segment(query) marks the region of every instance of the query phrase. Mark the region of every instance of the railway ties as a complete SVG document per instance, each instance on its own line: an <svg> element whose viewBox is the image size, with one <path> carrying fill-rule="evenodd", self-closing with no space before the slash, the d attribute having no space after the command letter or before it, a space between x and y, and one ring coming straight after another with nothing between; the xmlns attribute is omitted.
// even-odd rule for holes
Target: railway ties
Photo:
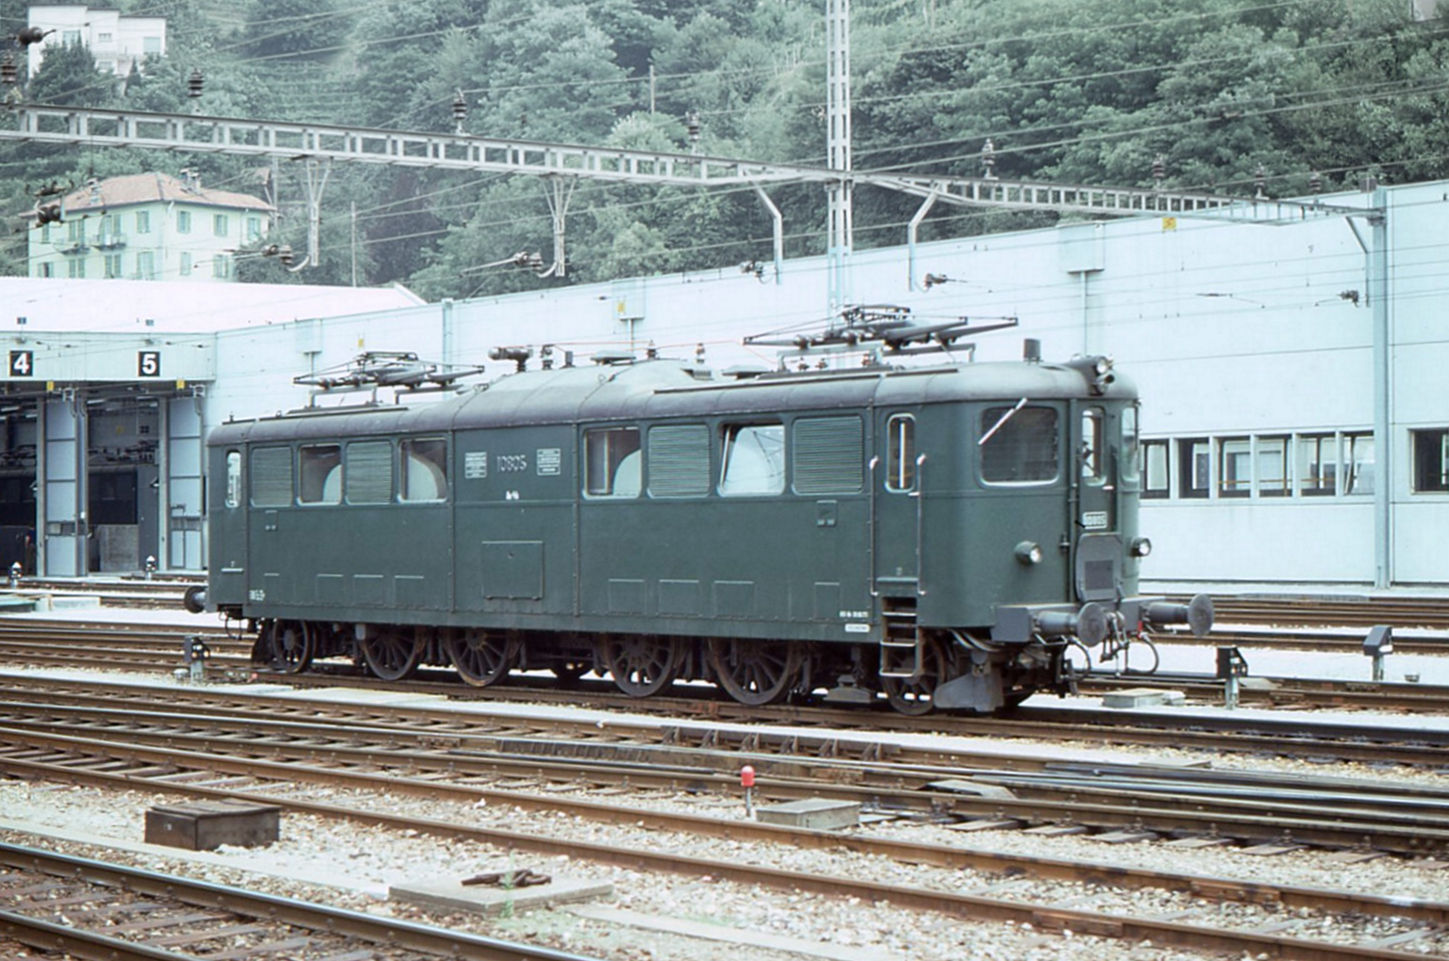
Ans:
<svg viewBox="0 0 1449 961"><path fill-rule="evenodd" d="M282 958L305 958L320 961L421 961L441 956L479 961L593 961L584 956L332 907L11 844L0 844L0 947L6 939L42 951L65 951L81 957L134 961L189 961L199 958L246 961Z"/></svg>

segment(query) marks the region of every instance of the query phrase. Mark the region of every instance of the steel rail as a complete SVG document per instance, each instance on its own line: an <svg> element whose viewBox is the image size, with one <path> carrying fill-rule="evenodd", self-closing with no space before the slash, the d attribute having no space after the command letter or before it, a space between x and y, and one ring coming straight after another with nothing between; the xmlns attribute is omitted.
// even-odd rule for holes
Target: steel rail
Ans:
<svg viewBox="0 0 1449 961"><path fill-rule="evenodd" d="M387 772L385 764L425 773L449 772L458 776L503 770L566 783L624 782L674 790L717 788L728 791L735 778L706 771L629 764L610 774L596 765L567 764L535 757L504 758L399 750L346 749L333 746L243 744L224 738L225 746L243 749L251 756L239 757L173 747L146 747L133 742L144 737L133 731L114 731L113 736L132 739L127 743L102 742L93 731L86 737L0 726L0 740L80 755L136 762L161 769L134 781L149 785L162 784L153 775L191 769L255 779L264 777L288 782L321 783L466 801L485 799L490 803L562 812L603 823L628 824L646 816L663 828L709 834L720 830L721 819L664 812L639 813L638 809L591 800L532 794ZM1449 826L1416 814L1322 808L1316 811L1304 803L1254 801L1232 798L1212 800L1182 792L1156 795L1146 804L1142 794L1109 784L1071 785L1053 795L1047 788L1025 784L1019 791L1031 797L989 797L799 780L787 776L770 778L769 793L775 799L832 796L865 804L881 801L971 819L1013 818L1032 824L1070 823L1102 830L1134 829L1193 836L1224 836L1263 843L1284 841L1347 849L1366 846L1382 851L1414 856L1449 850ZM367 765L370 769L309 768L298 763L254 757L260 749L273 747L277 752L307 753L334 764ZM0 772L25 760L0 756ZM176 736L162 733L157 740L181 740ZM893 855L909 861L909 850Z"/></svg>
<svg viewBox="0 0 1449 961"><path fill-rule="evenodd" d="M598 961L586 956L450 930L258 892L0 842L0 864L21 870L67 877L252 917L428 954L481 961L518 961L526 958L538 961ZM137 954L137 958L188 959L192 956L165 953Z"/></svg>
<svg viewBox="0 0 1449 961"><path fill-rule="evenodd" d="M165 784L168 791L204 796L241 798L326 817L338 817L393 829L406 829L438 837L486 842L508 849L582 859L641 871L716 878L773 889L855 898L868 903L884 901L900 907L941 912L954 917L1028 923L1047 930L1069 930L1114 938L1194 947L1202 950L1240 952L1296 961L1422 961L1423 954L1307 940L1276 935L990 898L979 895L852 879L610 845L573 838L550 838L527 832L467 826L451 822L261 795ZM1326 905L1343 906L1344 913L1381 913L1433 923L1449 922L1449 904L1408 900L1389 900L1313 889L1289 888L1201 876L1177 875L1175 888L1212 899L1229 897L1323 910ZM946 847L947 866L971 866L971 862L1002 864L1002 858ZM1119 880L1128 869L1076 866L1077 877L1109 883ZM795 829L796 834L817 835L824 844L855 850L854 839ZM71 770L67 776L126 784L126 776ZM1014 858L1015 863L1048 867L1046 860Z"/></svg>

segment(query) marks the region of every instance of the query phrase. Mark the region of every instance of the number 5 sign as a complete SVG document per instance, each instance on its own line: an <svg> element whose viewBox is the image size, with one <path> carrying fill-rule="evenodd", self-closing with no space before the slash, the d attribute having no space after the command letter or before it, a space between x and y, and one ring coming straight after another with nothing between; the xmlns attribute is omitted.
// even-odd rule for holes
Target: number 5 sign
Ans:
<svg viewBox="0 0 1449 961"><path fill-rule="evenodd" d="M33 350L10 350L9 355L9 376L17 378L34 378L34 365Z"/></svg>
<svg viewBox="0 0 1449 961"><path fill-rule="evenodd" d="M161 373L161 356L159 351L142 350L138 352L138 377L159 377Z"/></svg>

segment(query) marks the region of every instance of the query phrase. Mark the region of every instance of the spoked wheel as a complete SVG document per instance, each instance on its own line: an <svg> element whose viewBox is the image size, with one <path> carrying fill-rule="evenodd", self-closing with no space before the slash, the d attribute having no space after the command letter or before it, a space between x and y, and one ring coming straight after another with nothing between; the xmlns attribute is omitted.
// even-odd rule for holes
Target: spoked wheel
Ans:
<svg viewBox="0 0 1449 961"><path fill-rule="evenodd" d="M310 666L315 650L314 638L306 623L301 621L272 621L266 629L270 646L270 665L286 673L301 673Z"/></svg>
<svg viewBox="0 0 1449 961"><path fill-rule="evenodd" d="M446 650L453 664L464 681L472 686L485 687L495 683L505 677L517 661L517 641L503 633L478 630L451 632L445 643Z"/></svg>
<svg viewBox="0 0 1449 961"><path fill-rule="evenodd" d="M781 642L749 639L714 639L708 645L708 663L717 681L734 700L747 705L757 706L776 702L788 694L800 677L802 658L799 646Z"/></svg>
<svg viewBox="0 0 1449 961"><path fill-rule="evenodd" d="M881 684L892 708L903 714L915 716L927 714L934 708L933 695L935 690L946 678L947 674L945 657L939 644L928 640L923 646L920 670L910 678L892 677L881 677Z"/></svg>
<svg viewBox="0 0 1449 961"><path fill-rule="evenodd" d="M684 643L678 638L667 638L645 635L624 635L603 640L603 660L620 690L631 697L646 697L657 693L673 681L683 660Z"/></svg>
<svg viewBox="0 0 1449 961"><path fill-rule="evenodd" d="M410 675L418 666L425 646L422 639L407 630L383 630L361 643L363 656L369 670L380 679L391 681L400 680Z"/></svg>

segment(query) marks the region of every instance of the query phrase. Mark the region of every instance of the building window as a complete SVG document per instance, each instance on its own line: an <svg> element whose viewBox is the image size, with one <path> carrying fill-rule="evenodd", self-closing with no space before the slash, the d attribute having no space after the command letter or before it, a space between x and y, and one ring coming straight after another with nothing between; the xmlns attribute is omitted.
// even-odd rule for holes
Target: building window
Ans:
<svg viewBox="0 0 1449 961"><path fill-rule="evenodd" d="M1225 497L1247 497L1251 489L1251 440L1246 437L1229 437L1220 439L1218 443L1219 485L1219 495Z"/></svg>
<svg viewBox="0 0 1449 961"><path fill-rule="evenodd" d="M1209 440L1204 437L1178 440L1178 496L1184 498L1208 498L1211 481Z"/></svg>
<svg viewBox="0 0 1449 961"><path fill-rule="evenodd" d="M1323 497L1333 493L1334 478L1338 476L1338 450L1333 434L1298 434L1298 493L1306 497Z"/></svg>
<svg viewBox="0 0 1449 961"><path fill-rule="evenodd" d="M86 277L85 266L85 260L80 258L72 259L67 262L68 273L68 277L75 279Z"/></svg>
<svg viewBox="0 0 1449 961"><path fill-rule="evenodd" d="M262 235L261 217L257 216L248 216L246 219L246 238L248 242L254 242L259 240Z"/></svg>
<svg viewBox="0 0 1449 961"><path fill-rule="evenodd" d="M162 52L161 38L158 36L145 36L142 42L142 49L144 54L153 54L160 55Z"/></svg>
<svg viewBox="0 0 1449 961"><path fill-rule="evenodd" d="M81 31L68 29L62 32L62 43L67 46L79 46L82 42Z"/></svg>
<svg viewBox="0 0 1449 961"><path fill-rule="evenodd" d="M224 237L228 235L228 215L224 214L215 214L213 222L214 227L213 230L215 236Z"/></svg>
<svg viewBox="0 0 1449 961"><path fill-rule="evenodd" d="M186 210L178 210L176 213L176 224L178 233L185 234L191 232L191 212Z"/></svg>
<svg viewBox="0 0 1449 961"><path fill-rule="evenodd" d="M113 34L109 32L98 32L97 37L97 44L104 44L113 42Z"/></svg>
<svg viewBox="0 0 1449 961"><path fill-rule="evenodd" d="M1413 457L1413 492L1420 493L1449 491L1449 429L1411 430L1411 441Z"/></svg>
<svg viewBox="0 0 1449 961"><path fill-rule="evenodd" d="M1357 432L1343 434L1344 474L1343 494L1371 494L1374 490L1374 467L1375 463L1373 437L1372 432Z"/></svg>
<svg viewBox="0 0 1449 961"><path fill-rule="evenodd" d="M154 252L150 251L140 251L137 255L137 275L139 279L148 280L152 280L156 279L156 274L154 258Z"/></svg>
<svg viewBox="0 0 1449 961"><path fill-rule="evenodd" d="M594 497L636 497L641 490L642 478L639 429L632 427L589 428L584 434L585 494Z"/></svg>
<svg viewBox="0 0 1449 961"><path fill-rule="evenodd" d="M146 234L150 232L150 222L149 211L137 211L135 214L135 229L138 234Z"/></svg>
<svg viewBox="0 0 1449 961"><path fill-rule="evenodd" d="M107 254L104 258L104 276L108 279L114 279L123 277L122 266L122 254Z"/></svg>
<svg viewBox="0 0 1449 961"><path fill-rule="evenodd" d="M37 264L37 276L48 278L54 276L54 265L49 262Z"/></svg>
<svg viewBox="0 0 1449 961"><path fill-rule="evenodd" d="M85 240L84 219L78 220L71 220L67 222L67 240L76 244L83 244Z"/></svg>
<svg viewBox="0 0 1449 961"><path fill-rule="evenodd" d="M424 439L405 439L399 442L399 463L400 499L407 502L435 502L447 500L446 442L442 439Z"/></svg>
<svg viewBox="0 0 1449 961"><path fill-rule="evenodd" d="M1256 478L1258 496L1267 497L1287 496L1290 492L1290 484L1288 467L1291 444L1290 438L1285 435L1257 437Z"/></svg>
<svg viewBox="0 0 1449 961"><path fill-rule="evenodd" d="M1170 497L1169 444L1168 440L1149 440L1143 442L1141 446L1144 462L1143 497L1159 499Z"/></svg>
<svg viewBox="0 0 1449 961"><path fill-rule="evenodd" d="M723 435L722 464L719 494L726 496L774 494L783 492L785 472L784 445L784 429L782 424L736 424L725 426Z"/></svg>
<svg viewBox="0 0 1449 961"><path fill-rule="evenodd" d="M885 489L896 492L912 491L915 487L916 455L914 441L914 418L906 413L891 416L887 424L887 475L885 481Z"/></svg>
<svg viewBox="0 0 1449 961"><path fill-rule="evenodd" d="M1017 407L991 407L983 410L980 422L981 433L977 443L982 481L988 484L1037 484L1053 482L1059 475L1058 411L1048 407Z"/></svg>
<svg viewBox="0 0 1449 961"><path fill-rule="evenodd" d="M190 253L184 251L179 254L179 276L189 276L192 271L192 258Z"/></svg>
<svg viewBox="0 0 1449 961"><path fill-rule="evenodd" d="M213 270L212 271L213 277L220 279L225 279L230 277L231 273L231 258L227 255L218 253L213 256L212 263Z"/></svg>
<svg viewBox="0 0 1449 961"><path fill-rule="evenodd" d="M341 502L343 476L340 446L335 444L320 445L305 445L300 449L299 468L299 502L304 503L337 504Z"/></svg>

